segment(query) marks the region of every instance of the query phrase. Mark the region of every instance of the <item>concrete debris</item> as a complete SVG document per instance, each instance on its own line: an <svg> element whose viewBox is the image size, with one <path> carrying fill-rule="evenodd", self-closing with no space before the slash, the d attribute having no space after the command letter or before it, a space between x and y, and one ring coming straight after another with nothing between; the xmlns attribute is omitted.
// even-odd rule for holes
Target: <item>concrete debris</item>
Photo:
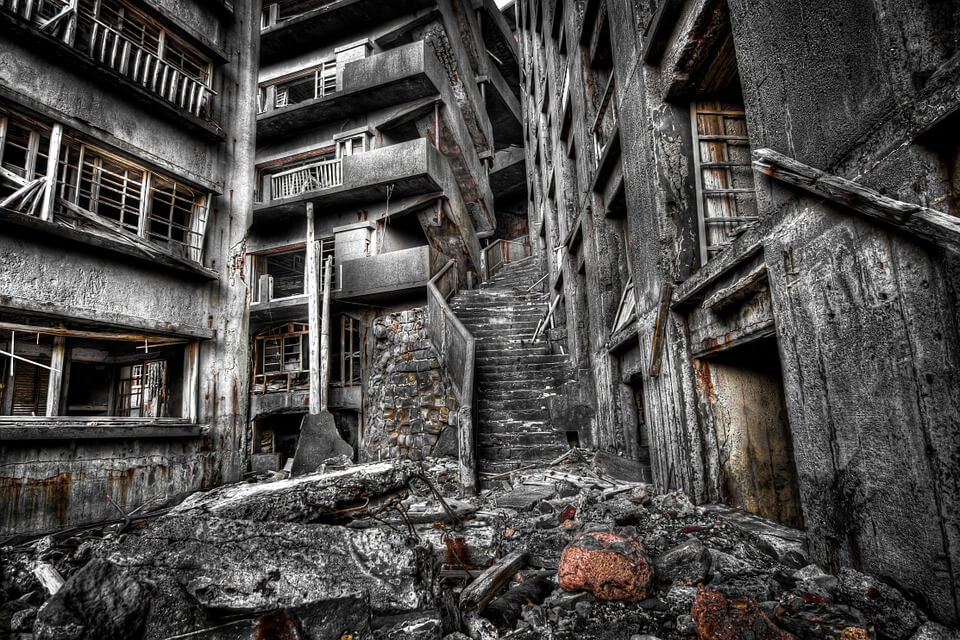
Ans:
<svg viewBox="0 0 960 640"><path fill-rule="evenodd" d="M337 430L333 414L325 410L317 414L305 414L301 422L300 433L293 461L292 476L299 476L316 472L326 460L343 456L351 457L353 453L351 445L344 441Z"/></svg>
<svg viewBox="0 0 960 640"><path fill-rule="evenodd" d="M291 479L243 483L192 496L178 506L129 525L74 531L0 550L0 631L20 640L50 638L236 640L316 640L330 638L428 640L573 638L683 640L785 639L808 640L958 640L955 632L929 621L922 606L890 584L850 569L829 570L805 560L802 537L779 525L724 508L696 506L679 493L658 495L651 485L604 480L590 461L571 461L494 478L476 499L455 499L457 468L454 460L428 459L421 463L395 462L350 466ZM32 571L42 561L64 576L67 583L51 597ZM764 541L766 536L790 542L779 550Z"/></svg>

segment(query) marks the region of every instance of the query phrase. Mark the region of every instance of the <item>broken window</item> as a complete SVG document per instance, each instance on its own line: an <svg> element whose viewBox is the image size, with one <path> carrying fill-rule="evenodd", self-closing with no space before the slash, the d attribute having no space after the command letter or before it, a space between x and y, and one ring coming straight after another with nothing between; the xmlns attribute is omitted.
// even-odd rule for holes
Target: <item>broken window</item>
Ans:
<svg viewBox="0 0 960 640"><path fill-rule="evenodd" d="M276 86L274 105L277 108L293 105L332 94L337 91L337 66L335 60L329 60L309 69L300 71L283 78L261 86L261 92L265 99L267 86Z"/></svg>
<svg viewBox="0 0 960 640"><path fill-rule="evenodd" d="M706 262L744 230L746 224L757 220L757 207L750 151L750 146L742 100L738 96L729 99L693 102L691 112L694 140L694 157L699 229L702 262Z"/></svg>
<svg viewBox="0 0 960 640"><path fill-rule="evenodd" d="M261 278L265 275L270 276L273 284L268 296L262 287L271 286L265 283L259 284L261 288L259 298L261 302L276 298L282 298L304 294L306 248L301 248L277 253L254 255L255 282L261 283Z"/></svg>
<svg viewBox="0 0 960 640"><path fill-rule="evenodd" d="M334 368L332 379L334 383L345 387L359 385L362 377L361 334L359 320L343 313L340 317L340 335L338 357L334 357Z"/></svg>
<svg viewBox="0 0 960 640"><path fill-rule="evenodd" d="M141 342L126 337L115 339L94 339L83 337L97 332L56 330L69 335L56 337L43 332L46 328L36 327L39 332L13 331L0 332L0 415L29 416L46 416L49 406L53 416L95 416L141 418L181 417L184 407L183 382L187 341L173 338L146 338ZM51 382L59 386L51 388Z"/></svg>
<svg viewBox="0 0 960 640"><path fill-rule="evenodd" d="M253 392L260 393L285 392L309 387L308 323L291 322L261 330L254 338L254 367Z"/></svg>
<svg viewBox="0 0 960 640"><path fill-rule="evenodd" d="M45 175L50 140L48 127L17 115L0 111L0 168L30 182ZM4 171L0 171L0 198L5 198L17 191L21 184L10 177L3 175Z"/></svg>
<svg viewBox="0 0 960 640"><path fill-rule="evenodd" d="M337 141L337 156L339 157L352 155L363 152L367 150L366 141L367 135L361 134Z"/></svg>
<svg viewBox="0 0 960 640"><path fill-rule="evenodd" d="M107 220L132 233L165 247L170 254L196 262L201 262L209 200L207 194L96 147L65 136L61 148L58 172L58 215L74 224L86 223L74 208L79 208Z"/></svg>

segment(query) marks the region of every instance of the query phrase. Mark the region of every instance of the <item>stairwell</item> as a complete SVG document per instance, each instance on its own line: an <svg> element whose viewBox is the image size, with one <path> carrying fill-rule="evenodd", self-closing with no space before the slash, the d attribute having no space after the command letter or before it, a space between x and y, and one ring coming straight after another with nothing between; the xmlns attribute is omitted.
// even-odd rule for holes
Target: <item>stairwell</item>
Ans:
<svg viewBox="0 0 960 640"><path fill-rule="evenodd" d="M565 434L551 429L548 398L558 394L562 383L569 379L568 356L560 354L551 354L548 342L542 337L534 344L530 340L547 307L547 295L536 291L527 291L541 275L535 256L505 265L499 273L476 289L462 291L450 300L450 307L476 340L477 416L477 451L480 471L495 473L517 468L534 462L554 459L569 449Z"/></svg>

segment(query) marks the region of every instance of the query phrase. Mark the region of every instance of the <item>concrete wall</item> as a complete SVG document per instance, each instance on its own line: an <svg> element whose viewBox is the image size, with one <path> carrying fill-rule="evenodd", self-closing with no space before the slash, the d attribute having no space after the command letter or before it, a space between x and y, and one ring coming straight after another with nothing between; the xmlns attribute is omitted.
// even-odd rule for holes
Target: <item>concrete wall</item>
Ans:
<svg viewBox="0 0 960 640"><path fill-rule="evenodd" d="M240 0L231 19L197 3L162 3L191 29L201 31L230 53L230 62L216 70L216 113L227 139L222 143L204 142L196 133L156 114L150 107L134 102L120 90L51 60L42 52L18 40L0 40L0 89L3 95L64 123L80 121L108 147L115 141L133 159L223 193L213 198L206 238L204 265L218 274L216 282L187 277L89 246L60 243L51 237L6 235L0 241L0 315L19 318L17 308L50 309L69 325L71 317L88 318L139 329L146 325L204 331L213 337L200 345L198 422L210 425L206 436L183 439L146 439L4 442L0 450L0 480L4 507L0 533L35 531L117 517L116 511L105 498L109 495L128 512L150 499L156 505L177 494L239 478L248 371L245 311L247 286L233 262L246 230L252 196L254 75L249 53L258 49L246 18L251 6Z"/></svg>
<svg viewBox="0 0 960 640"><path fill-rule="evenodd" d="M846 563L895 580L927 598L932 616L956 622L959 556L958 529L957 390L948 384L958 364L956 257L781 184L758 178L757 190L761 221L705 265L698 256L689 105L703 82L712 40L730 24L752 148L767 147L902 200L953 213L956 209L955 138L938 119L957 106L953 35L955 16L941 7L896 6L882 2L757 2L690 0L660 33L664 54L647 64L640 57L656 3L606 0L613 55L631 266L638 304L637 343L641 362L630 363L604 349L623 272L618 256L616 222L602 215L601 195L588 193L595 167L589 132L595 112L593 75L585 69L590 50L576 46L584 10L591 15L603 2L568 2L563 18L569 49L572 125L570 137L576 146L576 173L557 170L567 162L554 125L561 117L556 95L542 114L543 95L560 85L550 23L557 0L544 0L542 36L530 25L532 1L521 2L521 52L525 73L523 107L533 194L529 206L532 231L537 234L540 210L551 211L551 187L581 216L582 246L564 272L569 347L577 362L594 372L580 381L592 389L598 412L593 427L599 448L629 452L629 416L620 383L627 368L641 372L654 478L662 486L683 488L697 500L726 500L790 523L804 522L815 558L831 567ZM717 313L703 301L738 281L759 263L769 279L764 294L754 293ZM650 376L654 328L664 283L675 285L658 376ZM751 371L741 349L772 337L781 370ZM750 454L797 470L779 481L751 471ZM543 246L555 246L568 226L561 207L545 221ZM771 437L773 427L786 424L789 432ZM554 256L544 251L544 264L552 268ZM775 513L774 506L788 506L791 513ZM576 275L582 251L585 273ZM749 424L771 426L759 434ZM563 193L575 180L576 194ZM795 482L796 498L785 492ZM586 304L569 303L585 294Z"/></svg>

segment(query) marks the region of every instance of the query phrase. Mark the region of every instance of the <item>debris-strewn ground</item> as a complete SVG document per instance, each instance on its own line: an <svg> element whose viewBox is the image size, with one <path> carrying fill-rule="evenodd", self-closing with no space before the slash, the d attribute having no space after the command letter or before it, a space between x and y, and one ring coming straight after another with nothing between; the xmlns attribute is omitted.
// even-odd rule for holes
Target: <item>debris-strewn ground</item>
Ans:
<svg viewBox="0 0 960 640"><path fill-rule="evenodd" d="M558 464L485 478L486 489L475 499L459 499L456 464L448 460L331 466L319 473L288 479L274 475L192 496L181 504L127 518L121 523L19 541L0 550L0 637L24 639L168 640L325 639L602 638L635 640L714 639L957 640L960 636L929 620L921 607L888 581L843 568L832 575L806 560L801 534L758 518L720 506L696 507L680 493L657 494L652 486L603 478L589 459L576 451Z"/></svg>

